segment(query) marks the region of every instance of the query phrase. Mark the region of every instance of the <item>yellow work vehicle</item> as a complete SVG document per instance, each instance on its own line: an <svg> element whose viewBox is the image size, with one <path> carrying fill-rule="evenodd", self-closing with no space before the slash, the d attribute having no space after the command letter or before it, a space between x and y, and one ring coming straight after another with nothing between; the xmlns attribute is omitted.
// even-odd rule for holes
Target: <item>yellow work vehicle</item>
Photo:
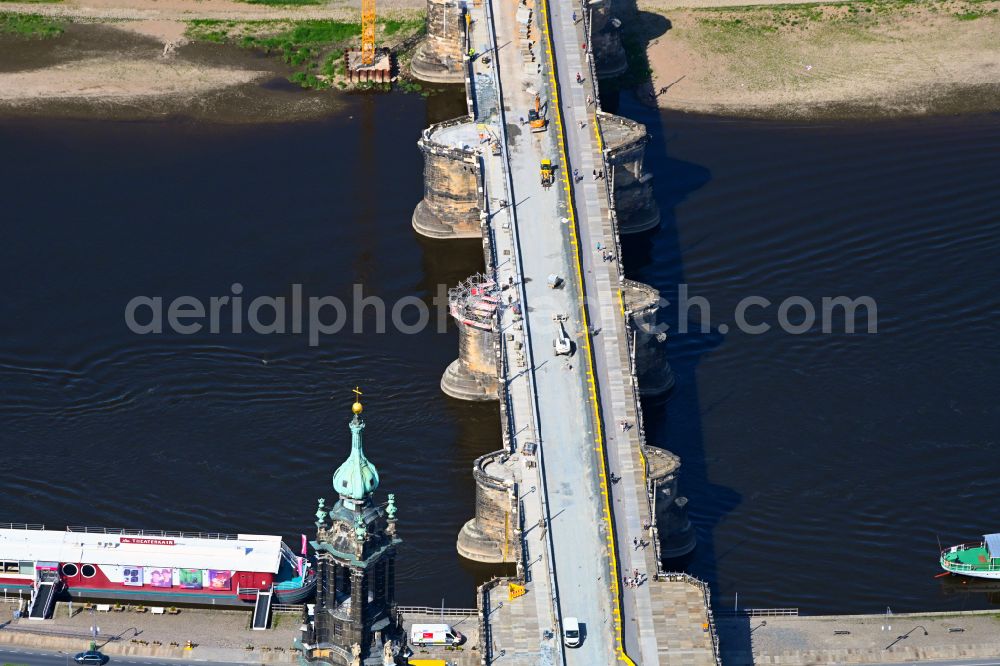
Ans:
<svg viewBox="0 0 1000 666"><path fill-rule="evenodd" d="M530 131L534 133L543 132L547 130L547 120L541 113L540 95L535 93L534 108L529 110L528 116Z"/></svg>
<svg viewBox="0 0 1000 666"><path fill-rule="evenodd" d="M554 168L550 160L546 159L541 161L540 172L540 177L542 186L547 189L551 186L554 181Z"/></svg>

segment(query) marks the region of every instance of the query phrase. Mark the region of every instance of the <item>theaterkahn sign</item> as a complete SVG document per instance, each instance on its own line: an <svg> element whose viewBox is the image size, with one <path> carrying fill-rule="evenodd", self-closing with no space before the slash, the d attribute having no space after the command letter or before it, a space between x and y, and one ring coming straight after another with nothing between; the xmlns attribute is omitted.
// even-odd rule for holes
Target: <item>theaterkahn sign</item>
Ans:
<svg viewBox="0 0 1000 666"><path fill-rule="evenodd" d="M148 538L126 537L120 537L120 543L125 544L153 545L164 546L172 546L176 545L175 540L171 539Z"/></svg>

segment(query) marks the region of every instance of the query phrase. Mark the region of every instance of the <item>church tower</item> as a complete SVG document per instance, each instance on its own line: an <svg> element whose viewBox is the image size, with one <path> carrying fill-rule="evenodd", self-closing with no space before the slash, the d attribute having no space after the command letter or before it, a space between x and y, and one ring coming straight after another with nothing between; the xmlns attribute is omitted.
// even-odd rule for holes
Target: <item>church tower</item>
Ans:
<svg viewBox="0 0 1000 666"><path fill-rule="evenodd" d="M379 473L363 452L363 433L365 428L359 391L355 389L356 398L352 406L353 416L349 423L352 439L350 455L333 475L333 488L339 497L330 508L322 498L316 513L317 536L312 546L317 555L317 596L313 618L304 625L299 643L303 661L317 665L346 666L393 663L391 656L401 641L392 642L399 632L395 600L395 563L396 547L401 541L396 535L396 508L394 494L388 494L386 504L376 503L374 496L379 484Z"/></svg>

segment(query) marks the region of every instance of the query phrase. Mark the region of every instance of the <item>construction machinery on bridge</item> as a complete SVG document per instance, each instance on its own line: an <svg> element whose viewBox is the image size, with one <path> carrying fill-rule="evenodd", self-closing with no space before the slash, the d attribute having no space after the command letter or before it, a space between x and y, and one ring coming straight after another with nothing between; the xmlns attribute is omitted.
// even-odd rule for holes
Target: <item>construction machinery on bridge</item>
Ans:
<svg viewBox="0 0 1000 666"><path fill-rule="evenodd" d="M565 330L564 323L567 315L561 314L555 314L553 318L556 328L556 335L553 341L554 352L556 356L562 355L571 356L573 353L574 345L571 339Z"/></svg>
<svg viewBox="0 0 1000 666"><path fill-rule="evenodd" d="M536 92L534 95L534 108L529 109L528 116L529 125L531 133L537 133L547 131L547 120L541 111L541 104L540 95Z"/></svg>
<svg viewBox="0 0 1000 666"><path fill-rule="evenodd" d="M550 159L545 159L541 161L540 168L540 180L543 187L547 189L554 183L554 167Z"/></svg>

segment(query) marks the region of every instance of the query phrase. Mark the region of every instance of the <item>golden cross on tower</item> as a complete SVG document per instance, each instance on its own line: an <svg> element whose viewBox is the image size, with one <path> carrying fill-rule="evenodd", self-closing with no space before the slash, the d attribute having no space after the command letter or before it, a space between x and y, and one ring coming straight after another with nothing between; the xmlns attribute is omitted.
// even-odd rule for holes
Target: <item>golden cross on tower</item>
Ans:
<svg viewBox="0 0 1000 666"><path fill-rule="evenodd" d="M352 390L355 395L355 401L352 406L353 413L357 414L361 413L362 409L362 405L360 399L362 393L357 386Z"/></svg>

